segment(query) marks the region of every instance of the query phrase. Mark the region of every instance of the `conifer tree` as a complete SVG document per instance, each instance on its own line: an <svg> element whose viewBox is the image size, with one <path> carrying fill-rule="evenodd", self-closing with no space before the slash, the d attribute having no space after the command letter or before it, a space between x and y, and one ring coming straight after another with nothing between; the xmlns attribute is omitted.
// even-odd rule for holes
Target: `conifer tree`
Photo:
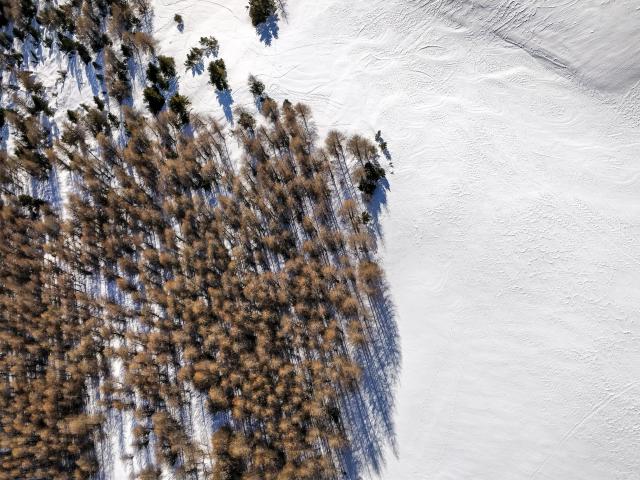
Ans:
<svg viewBox="0 0 640 480"><path fill-rule="evenodd" d="M227 74L225 64L223 59L219 59L209 63L208 69L210 77L210 83L216 87L216 89L220 91L228 89Z"/></svg>

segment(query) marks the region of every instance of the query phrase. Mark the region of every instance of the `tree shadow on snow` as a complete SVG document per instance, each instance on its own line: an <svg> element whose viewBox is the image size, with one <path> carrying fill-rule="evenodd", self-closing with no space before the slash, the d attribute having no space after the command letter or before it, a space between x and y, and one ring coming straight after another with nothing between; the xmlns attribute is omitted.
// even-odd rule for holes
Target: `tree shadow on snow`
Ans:
<svg viewBox="0 0 640 480"><path fill-rule="evenodd" d="M260 37L260 41L264 43L265 45L270 46L273 40L278 38L278 34L279 30L278 22L279 18L277 14L274 14L267 18L267 20L256 27L256 31Z"/></svg>
<svg viewBox="0 0 640 480"><path fill-rule="evenodd" d="M191 68L187 69L191 71L192 77L194 77L203 73L204 71L204 62L200 61Z"/></svg>
<svg viewBox="0 0 640 480"><path fill-rule="evenodd" d="M105 89L101 81L98 79L96 70L92 63L85 64L85 75L88 81L92 91L92 95L97 96Z"/></svg>
<svg viewBox="0 0 640 480"><path fill-rule="evenodd" d="M380 222L380 215L383 210L387 211L387 192L390 191L390 185L387 178L380 179L377 187L367 205L367 210L371 217L371 226L375 232L377 241L383 241L383 237Z"/></svg>
<svg viewBox="0 0 640 480"><path fill-rule="evenodd" d="M380 473L385 465L385 454L390 452L397 457L397 446L394 421L395 401L395 392L401 368L401 357L400 342L394 307L386 280L382 277L373 295L362 294L371 309L370 318L366 320L367 341L364 346L350 350L352 358L362 369L361 380L356 390L345 395L341 401L340 409L349 441L349 447L342 452L343 478L353 480ZM368 228L372 229L375 242L383 242L383 234L379 221L380 214L387 205L387 192L391 190L387 178L380 179L372 197L363 201L372 219ZM346 198L358 191L352 183L344 186ZM370 258L375 259L376 255L372 253Z"/></svg>
<svg viewBox="0 0 640 480"><path fill-rule="evenodd" d="M231 106L234 102L231 92L228 88L224 90L216 92L216 96L220 105L222 106L225 117L229 122L233 123L233 115Z"/></svg>
<svg viewBox="0 0 640 480"><path fill-rule="evenodd" d="M398 329L395 319L395 312L386 283L382 282L378 294L369 298L372 314L368 327L369 339L367 344L353 353L353 358L362 368L361 384L355 391L345 396L342 402L341 409L350 441L350 450L343 452L343 478L360 479L365 472L379 474L386 464L384 455L387 448L397 457L397 447L394 422L395 398L395 389L399 375L401 360Z"/></svg>

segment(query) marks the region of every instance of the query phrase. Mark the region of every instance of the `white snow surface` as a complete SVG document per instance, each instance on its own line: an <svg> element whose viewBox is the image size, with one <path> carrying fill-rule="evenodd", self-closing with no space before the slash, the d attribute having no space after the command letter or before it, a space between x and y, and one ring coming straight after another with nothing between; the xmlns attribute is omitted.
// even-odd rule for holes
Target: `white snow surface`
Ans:
<svg viewBox="0 0 640 480"><path fill-rule="evenodd" d="M381 254L395 307L402 361L390 411L396 428L387 440L382 468L362 472L365 478L401 479L538 479L640 479L640 134L640 4L632 0L289 0L287 18L278 21L278 36L265 45L250 24L244 1L204 0L155 0L153 23L161 54L174 56L180 71L187 52L203 36L215 35L228 68L234 106L254 107L246 82L249 72L263 80L271 97L309 103L321 134L331 128L372 136L380 129L389 146L394 166L387 165L389 184L385 202L380 194ZM179 89L191 98L196 110L224 118L206 70L198 75L182 71ZM70 67L70 75L84 84L66 80L56 102L60 113L80 96L86 100L98 92L92 70ZM60 66L51 59L45 68L52 86ZM185 32L179 32L172 18L176 12L184 16ZM114 457L115 477L125 476L126 467Z"/></svg>
<svg viewBox="0 0 640 480"><path fill-rule="evenodd" d="M383 468L365 473L365 477L390 479L640 479L640 130L640 6L635 1L573 0L352 0L290 0L287 20L280 20L278 36L266 46L252 28L243 2L156 0L154 26L161 54L174 56L179 66L201 36L216 35L228 69L234 105L253 106L245 81L250 72L264 80L271 97L309 103L321 133L331 128L373 135L379 128L391 151L394 166L380 217L383 237L381 252L395 306L402 360L393 409L395 435L388 439ZM192 99L197 110L223 116L205 72L200 75L182 74L179 91ZM179 34L172 18L176 12L184 16L185 30Z"/></svg>

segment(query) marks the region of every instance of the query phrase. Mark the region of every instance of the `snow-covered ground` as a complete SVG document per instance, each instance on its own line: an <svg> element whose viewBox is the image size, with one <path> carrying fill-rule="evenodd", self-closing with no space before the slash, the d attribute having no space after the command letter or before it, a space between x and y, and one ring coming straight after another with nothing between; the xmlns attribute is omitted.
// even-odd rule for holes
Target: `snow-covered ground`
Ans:
<svg viewBox="0 0 640 480"><path fill-rule="evenodd" d="M384 467L371 478L398 479L640 479L640 130L640 6L633 0L289 0L287 20L279 20L277 38L259 37L251 26L243 2L203 0L155 0L154 26L161 54L174 56L179 67L200 36L217 36L229 73L233 105L253 106L245 81L250 72L264 80L271 97L309 103L321 132L331 128L372 135L380 129L394 159L381 220L383 235L382 255L396 309L402 364L395 396L395 436L388 439ZM179 90L190 97L196 110L224 116L205 73L182 72ZM172 18L176 12L184 16L185 30L179 33Z"/></svg>

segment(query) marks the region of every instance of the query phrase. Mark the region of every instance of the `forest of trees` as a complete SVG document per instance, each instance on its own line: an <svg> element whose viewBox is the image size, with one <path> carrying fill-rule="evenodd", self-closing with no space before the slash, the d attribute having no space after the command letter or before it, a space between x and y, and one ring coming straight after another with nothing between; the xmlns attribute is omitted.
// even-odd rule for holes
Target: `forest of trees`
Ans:
<svg viewBox="0 0 640 480"><path fill-rule="evenodd" d="M61 6L26 1L3 3L1 50L2 80L11 93L3 96L2 112L12 139L0 151L0 479L91 479L101 469L106 419L115 412L131 414L133 447L147 460L135 473L139 479L158 479L164 469L178 478L244 479L340 479L344 454L350 443L342 399L359 388L360 367L353 354L369 346L384 278L375 256L375 239L367 223L366 202L383 175L375 144L364 137L332 131L319 140L307 105L269 99L263 84L252 77L249 88L259 98L260 112L236 111L237 125L231 132L216 120L189 112L189 99L173 91L175 60L156 54L153 38L142 27L151 7L144 1L74 0ZM54 44L103 72L105 95L66 113L54 135L46 90L27 66L37 60L21 53L24 44ZM132 82L130 61L147 65L144 99L151 116L128 106ZM194 435L193 398L205 399L212 434L204 443ZM210 66L211 82L219 88L228 88L224 63L221 59ZM209 36L200 41L202 55L217 55L218 41ZM55 193L61 173L70 179L64 205ZM242 158L231 158L229 142L241 145Z"/></svg>

